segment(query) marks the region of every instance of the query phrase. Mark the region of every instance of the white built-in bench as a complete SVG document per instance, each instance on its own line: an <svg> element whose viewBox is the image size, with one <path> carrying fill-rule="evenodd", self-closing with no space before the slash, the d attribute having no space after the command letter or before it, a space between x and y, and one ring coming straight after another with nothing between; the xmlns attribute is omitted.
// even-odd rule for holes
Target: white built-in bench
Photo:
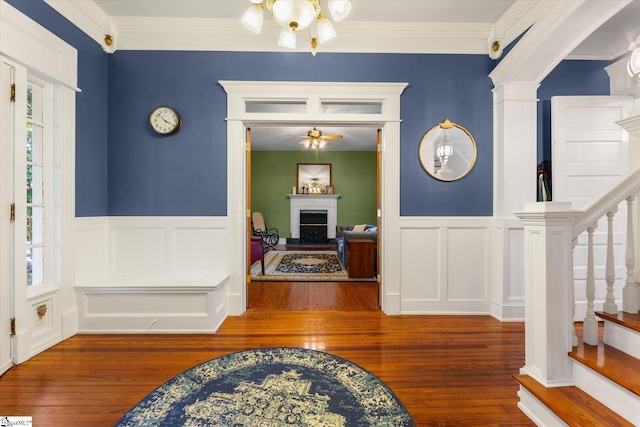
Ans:
<svg viewBox="0 0 640 427"><path fill-rule="evenodd" d="M108 277L76 285L79 328L79 333L214 333L226 317L225 290L229 275L212 275L189 278L134 276Z"/></svg>

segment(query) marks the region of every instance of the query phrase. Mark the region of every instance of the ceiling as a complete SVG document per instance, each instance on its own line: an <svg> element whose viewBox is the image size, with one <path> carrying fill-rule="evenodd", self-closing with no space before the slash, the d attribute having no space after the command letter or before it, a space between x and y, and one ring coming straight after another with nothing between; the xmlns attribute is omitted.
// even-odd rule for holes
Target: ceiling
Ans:
<svg viewBox="0 0 640 427"><path fill-rule="evenodd" d="M448 24L452 26L473 25L477 28L489 28L497 22L509 18L510 7L527 4L525 0L496 0L490 1L468 0L352 0L352 13L336 27L339 40L341 32L349 31L350 27L379 25L383 23L400 26L407 26L424 24L437 25ZM109 17L148 18L205 18L217 20L221 23L238 22L244 12L252 3L247 0L93 0ZM640 32L640 0L635 0L585 40L569 57L613 60L626 53L628 45ZM252 128L252 150L291 150L302 149L299 143L313 125L309 122L309 126L284 127L280 126L260 126ZM376 128L318 126L326 134L343 134L343 139L333 140L327 150L376 150ZM268 20L265 16L265 26Z"/></svg>

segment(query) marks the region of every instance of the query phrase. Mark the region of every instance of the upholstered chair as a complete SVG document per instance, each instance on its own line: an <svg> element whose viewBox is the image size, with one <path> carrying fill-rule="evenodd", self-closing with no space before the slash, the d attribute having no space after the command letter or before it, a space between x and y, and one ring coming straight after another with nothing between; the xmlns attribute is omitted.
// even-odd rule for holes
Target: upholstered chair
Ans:
<svg viewBox="0 0 640 427"><path fill-rule="evenodd" d="M251 265L256 261L260 260L261 264L262 275L264 276L265 274L264 255L265 251L262 244L262 238L259 236L251 236Z"/></svg>

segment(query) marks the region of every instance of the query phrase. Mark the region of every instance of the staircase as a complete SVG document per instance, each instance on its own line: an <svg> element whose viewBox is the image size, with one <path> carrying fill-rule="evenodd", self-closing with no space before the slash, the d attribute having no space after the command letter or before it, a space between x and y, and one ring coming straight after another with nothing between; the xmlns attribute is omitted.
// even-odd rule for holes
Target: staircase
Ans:
<svg viewBox="0 0 640 427"><path fill-rule="evenodd" d="M525 365L514 378L519 384L519 408L539 426L640 426L640 260L634 248L640 247L639 218L636 199L640 196L640 166L621 179L604 194L580 210L574 210L569 203L556 202L528 204L525 211L516 213L525 225L525 326L526 334ZM626 275L619 273L616 278L612 224L614 217L625 201L627 214L624 263ZM579 237L587 242L585 290L574 285L574 250ZM640 110L628 121L630 140L640 145ZM600 219L605 225L606 237L594 245L594 232ZM577 318L576 311L583 313L586 308L584 319ZM576 295L576 289L585 295ZM582 304L576 309L576 300Z"/></svg>
<svg viewBox="0 0 640 427"><path fill-rule="evenodd" d="M597 316L604 320L604 341L601 337L597 345L584 344L579 332L579 342L568 355L572 360L575 386L546 387L528 375L514 375L521 387L520 398L529 402L525 407L538 407L536 414L525 411L536 424L547 426L640 426L640 355L631 355L615 347L617 338L623 335L630 335L630 339L620 346L626 349L633 341L640 342L640 314L630 314L610 315L603 312L596 312Z"/></svg>

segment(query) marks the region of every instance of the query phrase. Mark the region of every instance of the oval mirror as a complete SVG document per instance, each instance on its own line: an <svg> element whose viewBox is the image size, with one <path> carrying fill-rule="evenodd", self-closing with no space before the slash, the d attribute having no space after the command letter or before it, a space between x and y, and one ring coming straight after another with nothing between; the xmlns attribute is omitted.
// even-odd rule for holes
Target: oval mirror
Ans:
<svg viewBox="0 0 640 427"><path fill-rule="evenodd" d="M441 181L456 181L469 173L475 164L477 153L476 143L471 134L463 127L446 119L445 121L433 127L424 134L419 145L419 158L422 166L428 174Z"/></svg>

